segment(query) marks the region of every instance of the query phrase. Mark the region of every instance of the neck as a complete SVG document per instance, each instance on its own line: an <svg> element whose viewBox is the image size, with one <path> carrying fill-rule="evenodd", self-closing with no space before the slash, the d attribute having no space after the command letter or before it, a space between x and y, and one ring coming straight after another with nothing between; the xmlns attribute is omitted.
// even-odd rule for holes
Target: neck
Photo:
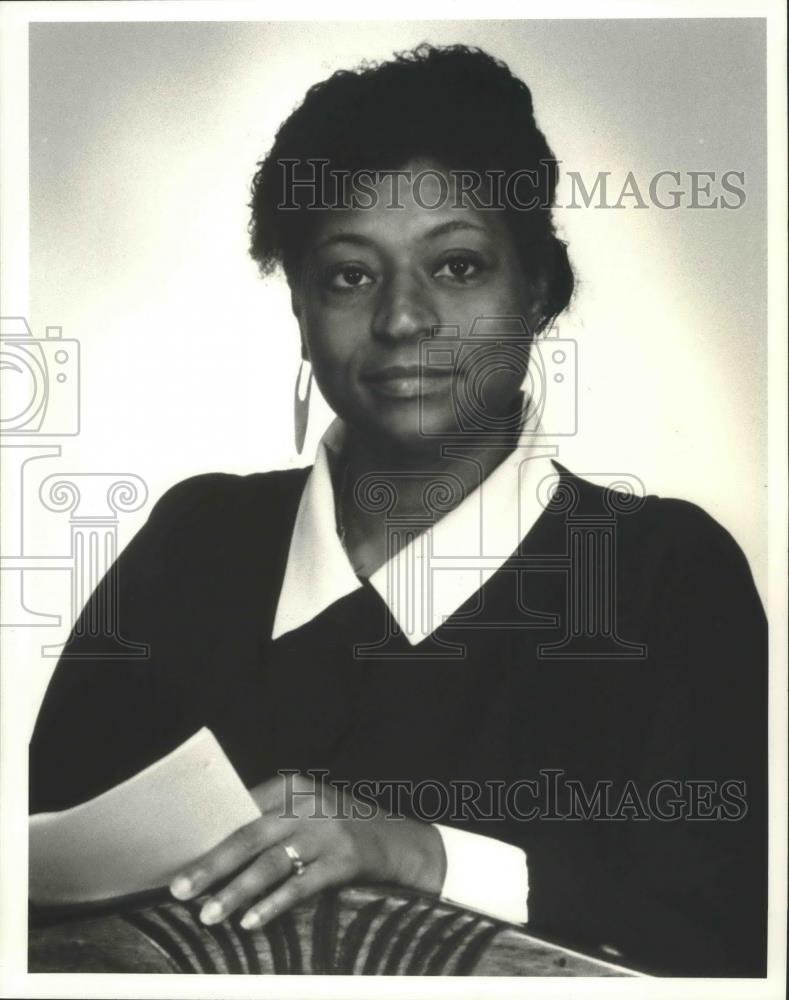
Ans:
<svg viewBox="0 0 789 1000"><path fill-rule="evenodd" d="M478 442L465 442L461 440L421 442L418 449L408 448L397 443L375 441L349 428L340 462L343 478L350 491L364 476L391 487L396 491L398 514L418 513L424 506L425 489L431 484L451 483L462 486L457 495L453 494L456 503L473 490L511 453L516 444L514 437L508 441Z"/></svg>
<svg viewBox="0 0 789 1000"><path fill-rule="evenodd" d="M418 533L450 511L479 486L517 446L517 433L507 440L481 441L420 441L420 448L411 448L396 443L373 440L363 432L346 424L342 451L331 458L331 466L339 534L358 575L368 576L392 555L391 544L398 548L405 544L407 531L395 531L396 540L387 539L387 519L394 517L401 525L411 523Z"/></svg>

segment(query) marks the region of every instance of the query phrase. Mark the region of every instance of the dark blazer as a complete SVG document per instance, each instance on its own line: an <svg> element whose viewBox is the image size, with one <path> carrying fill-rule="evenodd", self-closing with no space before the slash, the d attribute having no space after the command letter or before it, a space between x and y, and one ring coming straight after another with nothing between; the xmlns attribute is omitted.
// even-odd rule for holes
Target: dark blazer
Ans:
<svg viewBox="0 0 789 1000"><path fill-rule="evenodd" d="M528 853L530 930L651 972L676 975L758 976L765 975L767 705L766 624L746 560L731 536L701 509L686 502L651 497L631 506L562 469L562 487L512 557L432 638L412 648L398 632L380 597L367 583L306 625L272 642L271 631L297 506L308 469L244 476L210 474L183 481L164 494L78 620L42 704L30 747L30 811L59 810L99 793L166 753L202 725L211 728L249 787L285 768L322 769L335 781L407 782L396 806L402 813L460 826L516 843ZM411 794L420 781L422 790L466 788L474 802L451 814L445 806L458 798ZM118 624L113 642L90 629L110 608ZM129 656L124 641L148 645L147 656Z"/></svg>

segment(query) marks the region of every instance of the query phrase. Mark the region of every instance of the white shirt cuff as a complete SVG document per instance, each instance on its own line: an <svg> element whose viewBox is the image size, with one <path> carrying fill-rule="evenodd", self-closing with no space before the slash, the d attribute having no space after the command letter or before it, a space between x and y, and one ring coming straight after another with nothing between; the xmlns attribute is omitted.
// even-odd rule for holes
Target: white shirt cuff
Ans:
<svg viewBox="0 0 789 1000"><path fill-rule="evenodd" d="M441 836L446 856L447 867L441 898L454 904L512 923L526 923L528 919L527 897L528 893L528 872L525 852L517 847L493 838L433 823Z"/></svg>

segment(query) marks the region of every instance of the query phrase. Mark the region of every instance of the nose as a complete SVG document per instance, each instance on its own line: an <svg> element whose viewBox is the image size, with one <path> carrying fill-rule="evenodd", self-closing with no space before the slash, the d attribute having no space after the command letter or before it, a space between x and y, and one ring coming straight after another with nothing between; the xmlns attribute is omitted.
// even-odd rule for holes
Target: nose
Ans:
<svg viewBox="0 0 789 1000"><path fill-rule="evenodd" d="M372 332L375 337L386 340L397 340L429 335L432 328L440 322L429 291L415 274L401 272L389 276L381 285L372 322Z"/></svg>

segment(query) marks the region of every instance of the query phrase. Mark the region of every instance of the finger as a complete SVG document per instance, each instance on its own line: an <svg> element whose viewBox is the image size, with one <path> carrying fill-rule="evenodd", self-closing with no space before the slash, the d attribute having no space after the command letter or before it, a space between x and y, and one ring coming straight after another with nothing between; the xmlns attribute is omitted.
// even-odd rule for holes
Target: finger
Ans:
<svg viewBox="0 0 789 1000"><path fill-rule="evenodd" d="M301 876L294 875L265 898L248 909L240 921L242 927L248 931L262 926L301 901L338 882L338 877L332 867L319 861L307 866Z"/></svg>
<svg viewBox="0 0 789 1000"><path fill-rule="evenodd" d="M286 791L288 784L285 776L278 774L254 788L251 793L258 807L262 813L274 811L280 812L285 799Z"/></svg>
<svg viewBox="0 0 789 1000"><path fill-rule="evenodd" d="M215 924L229 916L241 907L246 906L260 897L273 886L285 879L292 871L292 862L281 845L276 845L261 854L247 867L203 905L200 914L200 920L205 924Z"/></svg>
<svg viewBox="0 0 789 1000"><path fill-rule="evenodd" d="M253 792L256 803L263 814L275 814L291 818L296 815L303 816L322 816L320 804L325 791L314 778L306 776L294 771L285 771L257 787Z"/></svg>
<svg viewBox="0 0 789 1000"><path fill-rule="evenodd" d="M170 883L170 891L176 898L184 900L193 898L220 880L229 876L247 861L291 834L297 821L281 819L276 817L261 817L236 831L197 861L178 874Z"/></svg>

